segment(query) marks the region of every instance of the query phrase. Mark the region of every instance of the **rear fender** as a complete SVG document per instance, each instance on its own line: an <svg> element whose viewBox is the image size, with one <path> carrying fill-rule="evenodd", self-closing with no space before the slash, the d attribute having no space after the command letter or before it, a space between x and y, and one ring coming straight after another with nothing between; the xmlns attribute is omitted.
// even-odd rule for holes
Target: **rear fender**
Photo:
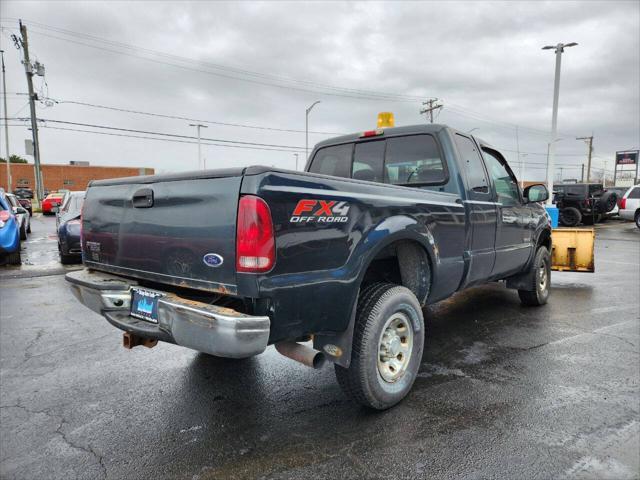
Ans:
<svg viewBox="0 0 640 480"><path fill-rule="evenodd" d="M350 364L352 347L353 335L357 313L357 302L361 285L365 274L371 263L382 250L395 242L406 241L411 241L421 245L426 253L426 259L430 264L431 275L424 287L423 298L418 300L422 303L426 302L429 291L429 285L433 283L437 277L437 266L439 262L438 250L435 244L434 237L425 225L408 216L394 216L386 219L369 232L367 236L362 239L352 254L352 258L360 259L358 282L358 288L354 290L354 294L351 300L351 314L346 330L336 333L318 334L314 336L314 348L323 351L328 359L343 367L348 368Z"/></svg>

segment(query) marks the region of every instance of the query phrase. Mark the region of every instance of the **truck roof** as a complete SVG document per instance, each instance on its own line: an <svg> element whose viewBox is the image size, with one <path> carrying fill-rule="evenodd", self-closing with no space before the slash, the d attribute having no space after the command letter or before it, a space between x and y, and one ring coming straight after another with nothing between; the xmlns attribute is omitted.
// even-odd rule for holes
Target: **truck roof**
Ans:
<svg viewBox="0 0 640 480"><path fill-rule="evenodd" d="M419 124L415 125L396 127L384 128L384 134L381 138L386 138L394 136L427 133L437 133L444 129L451 128L441 124ZM351 142L361 140L362 131L358 132L331 138L320 142L316 144L316 148L323 147L329 145ZM367 139L371 139L375 137L370 137Z"/></svg>
<svg viewBox="0 0 640 480"><path fill-rule="evenodd" d="M414 125L383 128L384 134L380 138L388 138L398 136L429 133L434 134L446 129L456 133L474 137L476 141L484 147L495 148L489 143L474 135L451 127L443 124L418 124ZM358 132L331 138L320 142L316 144L315 148L320 148L325 146L352 142L362 140L369 140L377 137L361 137L364 130Z"/></svg>

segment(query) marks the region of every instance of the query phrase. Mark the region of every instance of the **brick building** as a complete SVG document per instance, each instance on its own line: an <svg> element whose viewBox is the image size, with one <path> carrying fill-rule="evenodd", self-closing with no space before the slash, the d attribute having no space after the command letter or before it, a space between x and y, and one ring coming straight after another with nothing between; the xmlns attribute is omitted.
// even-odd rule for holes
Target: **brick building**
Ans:
<svg viewBox="0 0 640 480"><path fill-rule="evenodd" d="M154 174L154 168L122 167L110 167L83 165L41 164L43 181L45 190L57 190L61 189L78 190L85 190L89 181L94 180ZM12 191L18 187L32 188L35 192L34 164L23 164L11 163ZM6 175L6 167L5 163L0 163L0 187L6 188L7 184Z"/></svg>

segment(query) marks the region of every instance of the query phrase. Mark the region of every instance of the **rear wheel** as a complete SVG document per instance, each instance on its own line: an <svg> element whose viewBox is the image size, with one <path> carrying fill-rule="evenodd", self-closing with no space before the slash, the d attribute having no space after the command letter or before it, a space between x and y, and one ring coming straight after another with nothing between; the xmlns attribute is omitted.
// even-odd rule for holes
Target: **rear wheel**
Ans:
<svg viewBox="0 0 640 480"><path fill-rule="evenodd" d="M6 264L11 265L21 265L21 253L19 249L15 252L13 252L6 255Z"/></svg>
<svg viewBox="0 0 640 480"><path fill-rule="evenodd" d="M577 226L580 222L582 220L582 216L581 212L577 209L573 207L565 207L560 212L560 222L563 226L572 227Z"/></svg>
<svg viewBox="0 0 640 480"><path fill-rule="evenodd" d="M79 259L77 256L62 254L64 253L60 253L60 263L64 265L67 265L76 263L80 263Z"/></svg>
<svg viewBox="0 0 640 480"><path fill-rule="evenodd" d="M31 225L29 220L29 224L27 229L27 233L30 233L28 234L32 233L31 229Z"/></svg>
<svg viewBox="0 0 640 480"><path fill-rule="evenodd" d="M522 304L529 306L540 306L547 303L549 294L551 277L551 262L549 252L546 247L541 246L537 251L532 266L533 271L531 277L531 285L529 289L525 290L517 290Z"/></svg>
<svg viewBox="0 0 640 480"><path fill-rule="evenodd" d="M23 222L20 228L20 239L23 240L27 240L27 232L25 223Z"/></svg>
<svg viewBox="0 0 640 480"><path fill-rule="evenodd" d="M424 321L420 305L414 294L405 287L387 283L378 283L367 287L359 296L350 368L345 368L335 364L335 371L338 382L345 394L362 405L379 410L390 408L406 396L414 383L421 361L424 343Z"/></svg>
<svg viewBox="0 0 640 480"><path fill-rule="evenodd" d="M640 230L640 211L637 211L635 215L635 223L638 229L639 228Z"/></svg>
<svg viewBox="0 0 640 480"><path fill-rule="evenodd" d="M60 263L64 265L67 265L75 263L79 263L80 259L76 256L67 254L65 254L61 244L58 244L59 255L60 259Z"/></svg>
<svg viewBox="0 0 640 480"><path fill-rule="evenodd" d="M589 226L601 221L603 215L599 214L589 214L582 217L582 223Z"/></svg>

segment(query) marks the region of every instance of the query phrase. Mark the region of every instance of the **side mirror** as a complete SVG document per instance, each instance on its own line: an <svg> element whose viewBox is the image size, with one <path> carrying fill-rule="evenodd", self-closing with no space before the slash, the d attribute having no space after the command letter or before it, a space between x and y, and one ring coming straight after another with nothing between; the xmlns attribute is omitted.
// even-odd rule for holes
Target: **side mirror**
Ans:
<svg viewBox="0 0 640 480"><path fill-rule="evenodd" d="M21 214L28 214L28 211L22 207L17 207L16 209L16 213Z"/></svg>
<svg viewBox="0 0 640 480"><path fill-rule="evenodd" d="M523 193L526 203L541 202L546 201L549 197L549 193L545 185L537 184L526 187Z"/></svg>

